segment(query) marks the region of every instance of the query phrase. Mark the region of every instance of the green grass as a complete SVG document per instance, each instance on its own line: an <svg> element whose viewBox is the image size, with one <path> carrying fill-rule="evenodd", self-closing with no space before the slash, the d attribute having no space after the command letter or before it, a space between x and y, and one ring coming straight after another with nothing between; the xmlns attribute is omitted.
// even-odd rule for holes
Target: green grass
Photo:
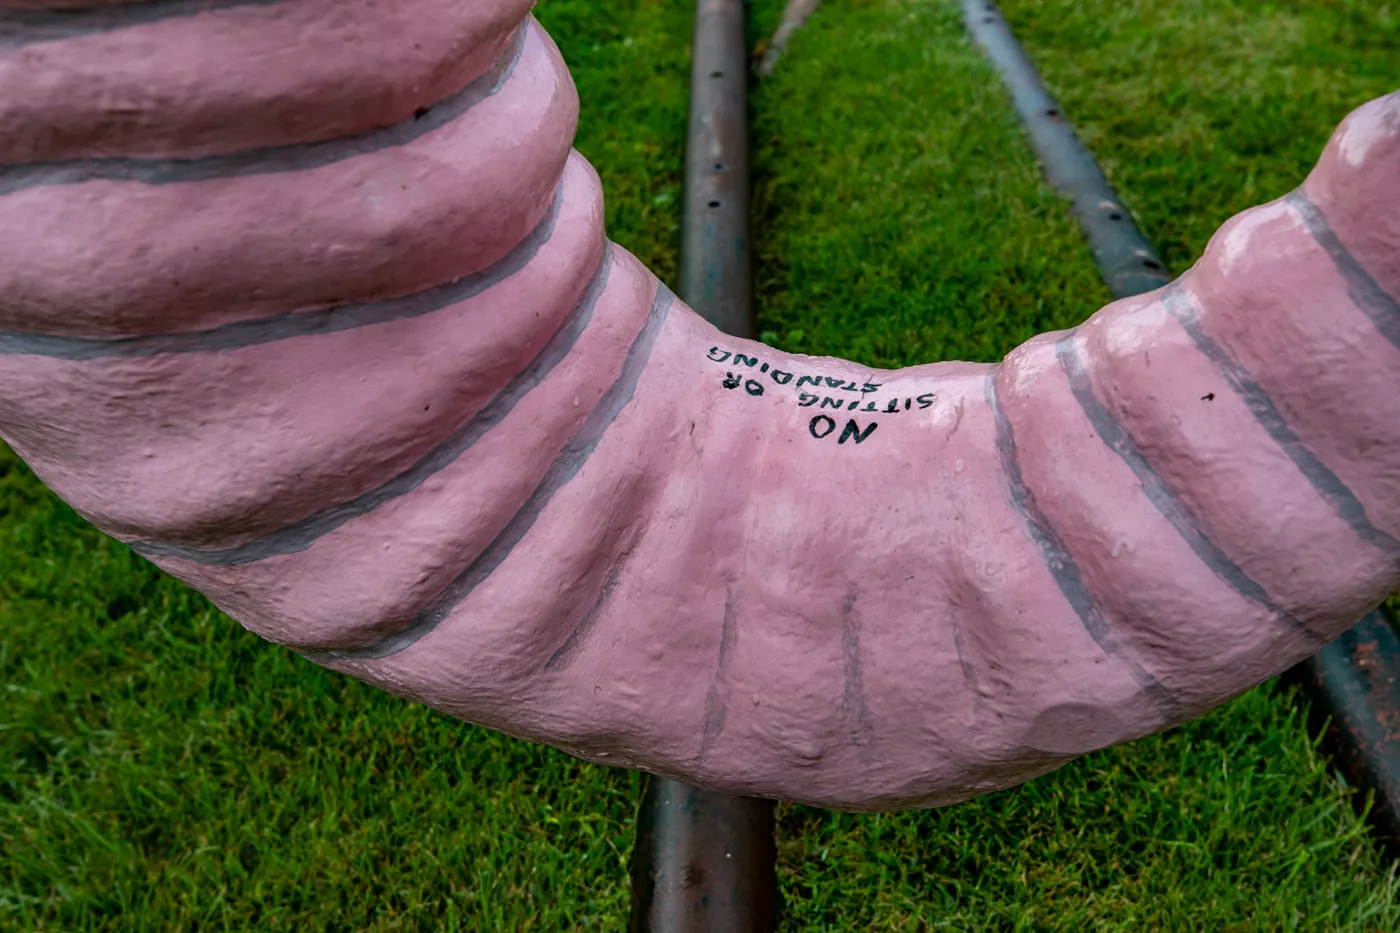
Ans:
<svg viewBox="0 0 1400 933"><path fill-rule="evenodd" d="M619 930L626 920L626 864L638 778L463 725L318 669L255 638L81 522L6 452L0 456L0 930ZM1290 700L1264 688L1179 731L1093 756L1027 786L944 811L861 817L781 806L781 873L788 909L784 930L1400 930L1394 882L1364 839L1345 792L1327 775ZM997 81L971 48L944 0L845 0L826 4L753 98L761 328L770 342L801 352L838 354L885 366L950 357L993 359L1035 331L1074 324L1107 299L1063 204L1044 190ZM1338 117L1387 86L1387 51L1400 47L1395 8L1374 2L1121 4L1006 2L1005 8L1052 85L1171 264L1182 269L1225 215L1296 184ZM604 174L611 235L675 284L691 6L681 0L543 0L539 12L571 62L585 104L580 146ZM775 26L781 0L755 0L753 39Z"/></svg>
<svg viewBox="0 0 1400 933"><path fill-rule="evenodd" d="M1250 3L1203 0L1112 2L1105 0L1008 0L1000 5L1050 87L1173 271L1182 271L1193 262L1216 227L1236 212L1283 195L1305 177L1335 125L1355 106L1400 87L1400 4L1391 0L1297 0Z"/></svg>
<svg viewBox="0 0 1400 933"><path fill-rule="evenodd" d="M756 189L755 240L763 337L791 351L837 355L886 368L951 358L991 361L1039 331L1070 326L1108 299L1073 221L1054 194L1046 188L998 81L966 39L951 2L847 2L824 7L795 39L774 75L759 87L753 99Z"/></svg>

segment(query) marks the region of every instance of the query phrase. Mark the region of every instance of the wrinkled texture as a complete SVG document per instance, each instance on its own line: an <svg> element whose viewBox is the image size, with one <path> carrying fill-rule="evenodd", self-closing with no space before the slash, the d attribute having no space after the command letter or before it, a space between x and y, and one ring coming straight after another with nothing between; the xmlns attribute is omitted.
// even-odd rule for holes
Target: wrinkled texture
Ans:
<svg viewBox="0 0 1400 933"><path fill-rule="evenodd" d="M0 4L0 315L0 433L51 488L97 525L204 592L247 627L331 667L463 718L604 762L634 766L727 790L861 810L944 804L1028 779L1085 752L1165 728L1242 692L1314 651L1400 585L1400 401L1390 386L1400 355L1400 93L1369 103L1346 120L1300 191L1229 221L1193 270L1161 292L1109 305L1077 330L1033 338L997 366L949 362L891 372L785 353L718 334L604 235L598 177L571 148L578 103L559 53L519 0L465 3L308 0L163 0L137 5Z"/></svg>

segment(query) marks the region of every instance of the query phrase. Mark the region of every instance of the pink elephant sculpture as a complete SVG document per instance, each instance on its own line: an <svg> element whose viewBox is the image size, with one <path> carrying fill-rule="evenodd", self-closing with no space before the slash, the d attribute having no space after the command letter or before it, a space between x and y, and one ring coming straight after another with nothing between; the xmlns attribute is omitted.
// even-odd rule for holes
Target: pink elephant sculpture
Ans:
<svg viewBox="0 0 1400 933"><path fill-rule="evenodd" d="M599 178L572 148L578 100L562 58L523 0L0 0L0 434L46 483L91 522L202 592L249 629L331 668L462 718L597 761L639 768L712 788L862 811L947 804L1027 780L1084 753L1167 728L1202 713L1308 656L1400 586L1400 93L1364 105L1344 121L1301 189L1227 222L1192 271L1160 292L1110 304L1075 330L1035 337L995 365L948 362L888 372L722 336L605 235Z"/></svg>

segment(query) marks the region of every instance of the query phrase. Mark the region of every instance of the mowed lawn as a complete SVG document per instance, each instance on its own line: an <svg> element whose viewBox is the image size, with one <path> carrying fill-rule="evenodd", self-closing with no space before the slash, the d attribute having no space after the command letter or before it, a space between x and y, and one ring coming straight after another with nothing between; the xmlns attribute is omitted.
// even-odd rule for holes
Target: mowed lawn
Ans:
<svg viewBox="0 0 1400 933"><path fill-rule="evenodd" d="M0 455L0 930L612 930L624 927L636 775L584 764L379 694L260 641L81 521L7 452ZM780 850L787 930L1400 930L1395 882L1304 730L1296 701L1266 686L1186 728L1089 757L1030 785L947 810L860 817L782 805ZM993 360L1036 331L1074 325L1107 300L1064 204L1046 191L998 82L963 35L956 5L944 0L829 0L753 97L758 277L763 338L787 349L893 366L944 358ZM1400 5L1336 0L1252 4L1007 0L1004 9L1121 193L1176 271L1190 263L1225 216L1295 186L1342 115L1400 81ZM585 105L579 145L605 177L611 235L675 284L691 14L690 0L542 0L539 10L573 68ZM753 41L776 26L782 0L754 0Z"/></svg>

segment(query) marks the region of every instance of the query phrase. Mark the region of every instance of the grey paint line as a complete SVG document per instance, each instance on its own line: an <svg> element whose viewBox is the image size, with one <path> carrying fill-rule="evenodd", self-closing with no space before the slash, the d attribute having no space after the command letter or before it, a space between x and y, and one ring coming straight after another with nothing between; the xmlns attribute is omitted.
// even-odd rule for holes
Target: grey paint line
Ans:
<svg viewBox="0 0 1400 933"><path fill-rule="evenodd" d="M1362 539L1385 552L1394 560L1400 563L1400 541L1372 524L1363 505L1350 489L1296 434L1270 397L1255 381L1250 373L1226 349L1203 330L1193 301L1177 283L1162 291L1162 300L1167 310L1186 332L1197 347L1214 365L1234 392L1240 397L1256 420L1290 459L1317 492Z"/></svg>
<svg viewBox="0 0 1400 933"><path fill-rule="evenodd" d="M1165 482L1130 435L1095 395L1090 377L1078 349L1076 332L1071 331L1056 342L1056 354L1078 404L1101 441L1124 461L1137 478L1143 494L1174 529L1201 562L1219 579L1241 596L1275 614L1285 625L1307 634L1316 640L1320 637L1292 614L1277 605L1261 585L1230 559L1221 548L1202 531L1196 520L1170 490Z"/></svg>
<svg viewBox="0 0 1400 933"><path fill-rule="evenodd" d="M145 2L63 9L10 10L0 13L0 52L10 51L25 46L136 27L170 19L192 17L203 13L248 6L274 6L286 0L149 0Z"/></svg>
<svg viewBox="0 0 1400 933"><path fill-rule="evenodd" d="M955 652L964 683L972 699L972 724L975 729L985 720L987 702L977 682L977 676L968 647L963 636L962 628L957 616L958 607L954 605L954 613L950 619L950 628Z"/></svg>
<svg viewBox="0 0 1400 933"><path fill-rule="evenodd" d="M206 565L239 565L307 550L321 537L389 502L413 491L437 473L456 462L474 444L505 419L521 400L543 381L572 350L591 320L597 303L605 289L613 263L613 245L606 241L599 266L578 302L558 330L534 359L478 412L416 463L384 484L357 497L236 547L220 549L192 547L158 541L139 541L129 545L143 556L179 559Z"/></svg>
<svg viewBox="0 0 1400 933"><path fill-rule="evenodd" d="M996 424L996 444L1011 503L1021 519L1027 535L1034 543L1057 586L1089 635L1104 652L1127 667L1139 685L1169 720L1176 720L1183 714L1179 702L1155 677L1125 651L1112 631L1108 619L1085 583L1075 561L1048 518L1038 507L1033 494L1025 483L1018 459L1013 429L998 401L994 371L986 379L986 397Z"/></svg>
<svg viewBox="0 0 1400 933"><path fill-rule="evenodd" d="M566 669L576 658L595 627L600 617L610 604L622 573L646 530L644 523L638 527L614 561L594 602L574 626L563 643L546 662L545 670Z"/></svg>
<svg viewBox="0 0 1400 933"><path fill-rule="evenodd" d="M722 733L726 722L728 705L731 689L728 679L728 666L729 656L737 640L737 632L734 601L734 585L730 584L727 593L716 664L707 695L701 744L695 760L702 761L708 754Z"/></svg>
<svg viewBox="0 0 1400 933"><path fill-rule="evenodd" d="M36 355L78 361L114 357L129 358L172 354L231 351L293 338L336 333L426 315L465 301L504 281L528 265L550 239L561 210L563 193L562 182L550 211L536 228L505 257L482 271L404 297L371 302L342 305L317 311L293 312L232 322L209 330L128 338L91 338L58 336L28 333L0 333L0 354Z"/></svg>
<svg viewBox="0 0 1400 933"><path fill-rule="evenodd" d="M593 453L615 420L630 402L675 300L670 290L658 282L658 291L645 323L627 353L619 375L554 461L531 495L486 548L406 629L359 648L302 651L307 658L322 664L344 659L382 659L402 652L436 629L508 556L530 530L556 493L574 478Z"/></svg>
<svg viewBox="0 0 1400 933"><path fill-rule="evenodd" d="M42 162L0 167L0 196L35 187L72 185L95 181L128 181L151 185L178 184L239 177L292 173L310 170L411 143L462 118L477 105L497 94L513 73L523 51L529 20L519 28L515 39L492 69L449 97L393 125L349 137L188 159L168 158L103 157Z"/></svg>
<svg viewBox="0 0 1400 933"><path fill-rule="evenodd" d="M1381 287L1341 241L1316 204L1300 189L1296 189L1284 199L1302 216L1307 230L1317 244L1324 250L1347 285L1349 297L1391 344L1400 349L1400 304Z"/></svg>
<svg viewBox="0 0 1400 933"><path fill-rule="evenodd" d="M860 633L854 610L857 597L852 591L846 598L842 610L841 625L842 645L844 661L844 682L842 710L849 718L852 725L852 742L857 745L869 745L873 730L864 693Z"/></svg>

